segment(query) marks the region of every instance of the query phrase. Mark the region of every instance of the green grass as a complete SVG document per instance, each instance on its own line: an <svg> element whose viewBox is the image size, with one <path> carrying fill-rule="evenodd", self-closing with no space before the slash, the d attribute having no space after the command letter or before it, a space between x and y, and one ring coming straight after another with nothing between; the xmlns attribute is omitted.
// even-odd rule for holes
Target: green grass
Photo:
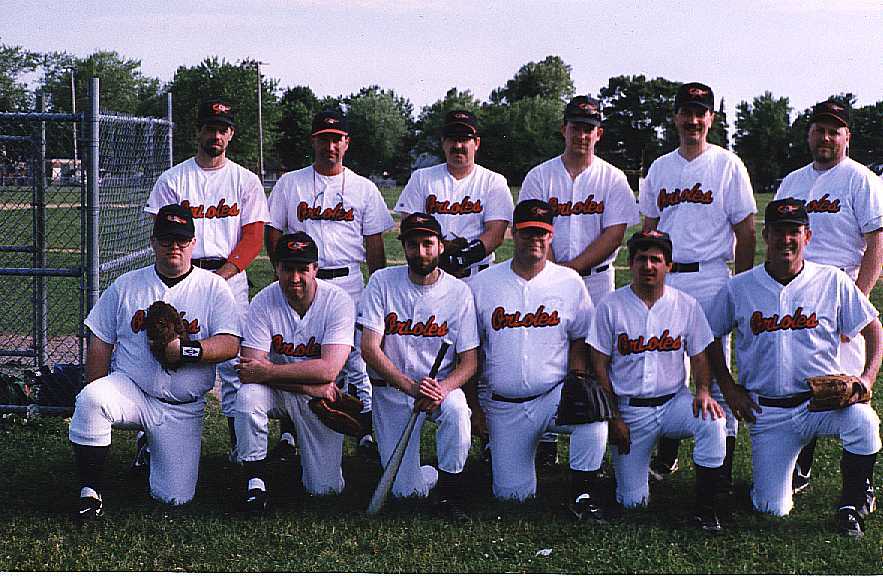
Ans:
<svg viewBox="0 0 883 576"><path fill-rule="evenodd" d="M737 500L723 536L707 537L689 524L694 476L690 465L664 484L652 486L651 506L605 528L575 524L560 506L567 491L566 441L559 445L563 463L540 479L537 498L523 505L497 503L490 497L488 483L471 459L466 471L471 489L468 500L473 522L456 526L434 516L428 506L418 502L396 502L378 519L363 514L379 475L379 467L355 454L352 441L347 440L343 466L348 489L338 498L305 498L295 464L273 464L268 479L276 508L266 518L246 519L235 512L243 488L240 474L226 460L226 424L211 397L203 440L203 456L196 498L189 506L173 510L152 502L142 481L128 476L127 469L133 453L134 431L116 431L107 471L106 518L95 526L77 527L64 513L73 508L78 487L67 437L67 421L56 418L24 419L15 415L0 420L0 494L6 495L0 518L0 571L25 570L203 571L426 572L643 573L880 573L883 530L879 517L870 517L865 538L856 542L840 538L834 533L833 510L840 488L838 443L832 439L820 440L811 488L797 498L795 510L787 518L777 519L753 513L745 501ZM734 474L741 486L750 480L750 450L744 428L739 438ZM250 277L261 288L272 278L267 261L259 260ZM423 431L423 460L434 463L433 425ZM389 260L401 262L401 250L391 234L386 240ZM681 443L681 462L689 462L692 442ZM878 285L871 298L879 309L883 304L883 291ZM512 254L510 240L498 252L500 261ZM618 271L617 285L625 283L628 272ZM398 195L396 191L386 194L390 205ZM550 556L537 556L541 549L552 549ZM873 401L878 413L883 407L879 397ZM758 197L762 210L769 197ZM758 241L758 262L764 244Z"/></svg>

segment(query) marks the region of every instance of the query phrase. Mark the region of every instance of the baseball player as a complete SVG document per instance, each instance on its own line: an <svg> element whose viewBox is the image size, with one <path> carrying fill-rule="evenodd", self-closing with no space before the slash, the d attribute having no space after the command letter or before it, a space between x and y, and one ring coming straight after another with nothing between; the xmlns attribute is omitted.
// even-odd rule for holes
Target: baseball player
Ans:
<svg viewBox="0 0 883 576"><path fill-rule="evenodd" d="M555 421L563 381L568 371L585 372L587 355L585 340L593 309L591 299L581 277L573 270L546 260L553 237L554 209L547 202L526 199L515 207L513 220L514 258L479 273L472 283L484 360L482 377L489 387L490 395L484 402L490 435L493 493L497 498L523 500L534 495L536 490L535 452L541 435L548 430L570 433L570 461L572 492L568 506L578 519L603 521L603 514L593 489L605 450L608 426L604 421L559 427Z"/></svg>
<svg viewBox="0 0 883 576"><path fill-rule="evenodd" d="M751 495L754 509L779 516L787 515L793 506L791 477L799 450L815 436L838 436L843 446L841 465L843 484L837 516L839 533L853 537L862 536L864 517L874 509L874 501L866 501L866 487L872 478L876 455L881 447L878 416L869 404L854 404L845 408L819 412L808 411L809 390L808 377L842 372L839 360L840 334L852 338L861 333L866 341L865 361L859 379L871 391L881 365L883 333L876 310L850 277L838 269L804 260L805 249L812 237L805 203L789 197L768 203L762 235L766 243L766 262L729 280L707 316L717 339L735 329L735 343L740 385L735 383L727 370L719 340L710 348L712 367L736 417L748 421L752 448L753 484Z"/></svg>
<svg viewBox="0 0 883 576"><path fill-rule="evenodd" d="M343 166L344 158L350 144L347 117L337 109L320 111L313 118L311 140L315 159L311 166L284 174L273 188L269 200L271 218L267 244L268 254L272 254L279 237L284 233L304 231L314 238L319 246L318 277L342 288L349 294L357 307L364 285L359 263L367 262L369 275L384 267L386 263L382 233L392 228L394 224L380 192L372 182ZM371 385L357 345L350 354L344 370L347 387L355 390L364 407L363 419L366 429L370 429L372 400ZM373 443L369 435L360 439L360 448L374 450Z"/></svg>
<svg viewBox="0 0 883 576"><path fill-rule="evenodd" d="M807 140L813 159L812 163L788 175L783 181L776 195L776 199L791 197L805 200L813 236L806 249L806 259L816 263L832 265L844 271L854 280L861 291L868 297L878 280L883 264L883 181L867 168L846 156L850 137L849 110L834 101L825 101L815 105L811 116ZM845 373L856 375L861 373L864 363L864 342L860 335L840 345L841 365ZM809 485L815 440L802 449L795 468L793 485L796 493Z"/></svg>
<svg viewBox="0 0 883 576"><path fill-rule="evenodd" d="M236 418L237 446L247 478L245 510L262 512L269 505L264 477L269 417L278 417L284 413L295 426L301 453L303 486L309 494L340 493L344 486L341 465L343 435L333 431L320 421L307 404L312 397L322 397L334 400L338 392L335 381L353 346L355 312L352 299L342 288L323 280L317 280L319 249L311 237L303 231L279 237L274 255L278 280L259 292L252 301L243 330L243 340L239 374L242 385L236 399Z"/></svg>
<svg viewBox="0 0 883 576"><path fill-rule="evenodd" d="M441 226L432 216L415 211L402 221L400 236L408 265L383 269L371 277L359 306L357 322L362 329L361 342L362 352L371 373L374 397L374 425L382 462L388 462L413 409L421 410L392 489L394 496L426 496L437 482L439 511L457 520L465 519L461 498L468 487L463 485L462 474L471 444L470 411L461 387L477 369L478 339L471 294L467 285L437 267L443 249ZM438 467L420 466L420 430L427 417L439 425L436 435ZM444 341L453 349L445 354L435 379L427 376Z"/></svg>
<svg viewBox="0 0 883 576"><path fill-rule="evenodd" d="M156 258L155 265L121 275L103 294L84 322L91 332L85 369L87 385L78 395L69 430L81 487L78 519L89 520L102 516L103 502L101 494L103 470L111 441L111 428L136 428L144 431L152 448L149 479L151 496L172 506L187 503L193 498L197 480L206 393L213 387L216 363L235 357L239 348L239 321L233 296L227 282L217 275L191 265L191 256L197 245L191 211L177 204L169 204L157 212L150 243ZM150 352L148 340L144 331L145 311L157 299L172 304L181 314L191 339L186 343L176 338L168 344L164 355L169 363L183 363L175 370L165 370Z"/></svg>
<svg viewBox="0 0 883 576"><path fill-rule="evenodd" d="M667 234L653 231L635 233L628 242L631 282L603 299L597 306L587 340L591 348L592 365L600 385L616 402L618 416L609 422L611 440L619 449L612 452L618 502L629 508L647 505L649 498L648 482L650 455L657 438L663 435L678 438L693 436L695 440L693 455L696 471L696 501L695 516L701 528L710 532L719 532L721 528L715 505L717 486L725 453L725 423L722 409L710 396L710 375L706 351L713 338L703 311L695 299L683 292L665 284L665 278L672 263L672 242ZM695 398L688 388L684 356L689 354L696 384Z"/></svg>
<svg viewBox="0 0 883 576"><path fill-rule="evenodd" d="M576 96L566 105L561 130L566 145L563 154L542 163L531 170L525 177L519 195L519 201L534 198L548 202L556 210L555 231L552 246L552 259L560 265L574 269L582 276L593 302L597 302L614 288L614 261L624 238L626 227L639 223L639 213L635 197L623 172L594 154L596 144L604 134L600 102L586 96ZM538 459L545 463L553 463L558 459L555 434L546 433L538 448Z"/></svg>
<svg viewBox="0 0 883 576"><path fill-rule="evenodd" d="M736 155L707 141L707 134L714 121L714 97L711 88L701 83L688 83L680 86L676 95L674 123L679 137L679 148L653 161L639 193L639 206L644 218L643 231L658 229L670 235L673 245L673 266L666 278L668 284L693 296L707 314L715 296L731 275L726 261L735 258L735 273L749 269L753 263L755 244L754 214L757 210L747 170ZM727 421L727 451L723 472L725 489L732 487L732 461L738 424L729 411L714 381L711 394L725 410ZM677 455L679 442L662 437L656 459L651 465L651 475L658 479L677 470ZM728 337L723 344L729 349Z"/></svg>
<svg viewBox="0 0 883 576"><path fill-rule="evenodd" d="M193 251L192 266L212 271L228 282L235 298L240 321L244 318L248 305L248 282L246 270L261 250L265 223L269 218L265 193L258 176L226 157L226 150L235 133L235 116L231 105L223 100L214 99L201 102L198 111L197 152L195 156L165 171L156 182L147 201L145 212L155 215L162 206L175 202L190 209L195 223L197 242ZM227 418L231 441L231 461L237 461L235 450L236 444L233 422L235 397L239 384L234 359L219 365L222 392L221 411ZM134 466L139 464L137 457Z"/></svg>

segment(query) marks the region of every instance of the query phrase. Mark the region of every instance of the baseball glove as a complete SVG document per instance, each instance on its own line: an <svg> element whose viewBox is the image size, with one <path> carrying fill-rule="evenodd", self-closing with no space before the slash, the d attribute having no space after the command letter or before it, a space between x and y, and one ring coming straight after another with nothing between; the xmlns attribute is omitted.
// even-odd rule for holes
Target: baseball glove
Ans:
<svg viewBox="0 0 883 576"><path fill-rule="evenodd" d="M574 425L609 420L613 417L613 411L609 399L593 376L571 371L567 374L562 388L561 397L556 417L557 425Z"/></svg>
<svg viewBox="0 0 883 576"><path fill-rule="evenodd" d="M858 377L844 374L836 374L811 377L806 379L811 388L812 396L809 403L809 410L814 412L840 409L855 403L868 402L871 398L871 392Z"/></svg>
<svg viewBox="0 0 883 576"><path fill-rule="evenodd" d="M308 405L322 423L334 431L342 434L360 438L368 431L362 426L360 416L363 406L361 400L341 391L333 402L325 398L314 398L309 401Z"/></svg>
<svg viewBox="0 0 883 576"><path fill-rule="evenodd" d="M151 351L155 358L166 370L178 368L179 363L171 364L166 359L165 352L169 343L178 337L182 342L189 341L189 336L181 316L174 306L162 301L157 301L149 306L144 322L144 326Z"/></svg>

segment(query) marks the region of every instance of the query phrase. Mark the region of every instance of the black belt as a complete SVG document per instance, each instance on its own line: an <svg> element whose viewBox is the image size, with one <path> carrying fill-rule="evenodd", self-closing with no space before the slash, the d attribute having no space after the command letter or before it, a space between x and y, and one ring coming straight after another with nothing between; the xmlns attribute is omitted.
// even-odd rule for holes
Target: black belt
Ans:
<svg viewBox="0 0 883 576"><path fill-rule="evenodd" d="M387 387L388 383L384 380L374 379L369 379L370 383L371 383L372 387Z"/></svg>
<svg viewBox="0 0 883 576"><path fill-rule="evenodd" d="M762 406L784 408L791 408L799 406L810 399L812 395L811 391L790 396L773 398L767 397L758 397L758 403Z"/></svg>
<svg viewBox="0 0 883 576"><path fill-rule="evenodd" d="M700 269L700 265L698 262L688 263L681 263L673 262L671 272L675 273L679 273L698 272Z"/></svg>
<svg viewBox="0 0 883 576"><path fill-rule="evenodd" d="M156 397L157 400L163 403L171 405L182 405L191 404L196 402L200 399L198 398L188 401L181 401L169 399L160 398Z"/></svg>
<svg viewBox="0 0 883 576"><path fill-rule="evenodd" d="M226 258L217 258L214 257L210 258L193 258L191 262L193 266L208 270L216 270L221 268L226 262Z"/></svg>
<svg viewBox="0 0 883 576"><path fill-rule="evenodd" d="M516 398L506 397L493 393L491 397L492 400L510 403L523 403L531 401L539 398L547 394L556 388L557 388L557 385L548 390L532 396Z"/></svg>
<svg viewBox="0 0 883 576"><path fill-rule="evenodd" d="M468 277L472 274L472 270L471 268L467 268L463 274L462 278ZM487 264L482 264L484 265L479 265L477 268L476 273L488 268L490 266Z"/></svg>
<svg viewBox="0 0 883 576"><path fill-rule="evenodd" d="M329 268L319 269L317 273L317 278L325 280L340 277L347 276L349 273L349 267L343 267L341 268Z"/></svg>
<svg viewBox="0 0 883 576"><path fill-rule="evenodd" d="M665 395L656 397L634 397L630 398L628 404L633 407L657 407L663 405L674 397L675 393Z"/></svg>
<svg viewBox="0 0 883 576"><path fill-rule="evenodd" d="M602 266L598 267L593 270L591 269L582 276L586 277L584 276L589 276L594 273L600 273L605 271L609 269L611 267L610 263Z"/></svg>

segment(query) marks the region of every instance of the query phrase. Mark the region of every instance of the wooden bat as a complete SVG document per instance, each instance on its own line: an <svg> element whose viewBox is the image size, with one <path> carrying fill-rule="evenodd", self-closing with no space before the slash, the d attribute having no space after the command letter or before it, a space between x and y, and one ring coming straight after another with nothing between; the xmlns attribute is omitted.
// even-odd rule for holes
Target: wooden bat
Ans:
<svg viewBox="0 0 883 576"><path fill-rule="evenodd" d="M375 515L380 512L387 498L401 464L411 436L419 411L415 402L415 406L396 446L385 467L379 482L373 494L367 511L368 515ZM448 341L443 341L429 373L429 378L435 378L450 345Z"/></svg>

